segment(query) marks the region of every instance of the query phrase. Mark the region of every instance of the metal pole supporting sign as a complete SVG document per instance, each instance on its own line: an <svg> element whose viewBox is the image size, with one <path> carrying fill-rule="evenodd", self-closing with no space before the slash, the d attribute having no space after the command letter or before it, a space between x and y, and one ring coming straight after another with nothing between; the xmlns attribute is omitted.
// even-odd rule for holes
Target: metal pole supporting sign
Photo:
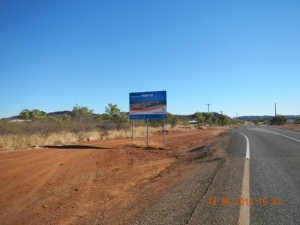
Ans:
<svg viewBox="0 0 300 225"><path fill-rule="evenodd" d="M149 129L148 118L147 121L147 149L149 146Z"/></svg>
<svg viewBox="0 0 300 225"><path fill-rule="evenodd" d="M165 118L163 121L163 148L165 148Z"/></svg>
<svg viewBox="0 0 300 225"><path fill-rule="evenodd" d="M132 144L134 144L134 120L132 120Z"/></svg>

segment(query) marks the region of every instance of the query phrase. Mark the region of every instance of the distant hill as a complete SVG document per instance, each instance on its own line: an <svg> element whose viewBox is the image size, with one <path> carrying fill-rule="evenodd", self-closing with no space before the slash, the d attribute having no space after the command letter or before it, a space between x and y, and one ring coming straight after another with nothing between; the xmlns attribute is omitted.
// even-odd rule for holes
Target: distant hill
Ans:
<svg viewBox="0 0 300 225"><path fill-rule="evenodd" d="M57 117L71 116L71 111L67 111L67 110L65 111L58 111L54 112L46 113L48 116ZM5 118L0 119L2 120L9 121L13 120L17 120L22 119L18 116L11 116L13 117Z"/></svg>
<svg viewBox="0 0 300 225"><path fill-rule="evenodd" d="M261 116L252 116L248 115L250 116L242 116L234 118L235 119L241 120L243 121L247 121L262 120L271 118L272 116L267 115ZM60 118L61 117L67 116L71 116L72 112L67 110L63 111L58 111L47 113L48 116L56 117ZM186 115L178 115L178 114L174 116L177 116L180 120L185 119L192 120L194 114ZM299 118L300 118L300 115L283 115L288 119L293 120ZM13 120L17 120L21 118L18 116L11 116L13 117L5 118L0 119L2 120L6 120L10 121ZM217 117L221 115L218 113L213 112L210 114L212 114ZM202 112L203 116L206 116L207 114L208 113ZM94 114L92 115L96 115L98 114Z"/></svg>
<svg viewBox="0 0 300 225"><path fill-rule="evenodd" d="M8 118L2 118L1 120L7 121L16 120L22 119L18 116L13 116Z"/></svg>
<svg viewBox="0 0 300 225"><path fill-rule="evenodd" d="M65 110L67 111L59 111L47 113L48 116L59 117L67 116L71 116L71 113L73 112L69 111Z"/></svg>
<svg viewBox="0 0 300 225"><path fill-rule="evenodd" d="M175 114L173 115L176 116L180 118L187 118L192 119L194 115L194 114L185 115ZM221 114L214 112L209 113L212 114L214 116L220 116ZM199 112L202 113L203 116L206 117L208 113L206 112Z"/></svg>
<svg viewBox="0 0 300 225"><path fill-rule="evenodd" d="M265 115L263 116L241 116L236 118L236 119L246 121L261 120L272 118L274 116ZM283 115L288 119L295 119L300 118L300 115Z"/></svg>

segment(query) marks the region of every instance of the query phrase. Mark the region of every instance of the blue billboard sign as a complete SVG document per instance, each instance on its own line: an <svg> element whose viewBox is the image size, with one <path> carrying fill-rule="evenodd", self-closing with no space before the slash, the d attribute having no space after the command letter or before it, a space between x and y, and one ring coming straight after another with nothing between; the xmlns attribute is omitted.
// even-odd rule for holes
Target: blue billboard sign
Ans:
<svg viewBox="0 0 300 225"><path fill-rule="evenodd" d="M134 120L151 119L164 119L166 118L167 110L167 106L166 91L155 91L153 92L146 92L130 93L129 95L130 109L129 116L130 114L130 119Z"/></svg>

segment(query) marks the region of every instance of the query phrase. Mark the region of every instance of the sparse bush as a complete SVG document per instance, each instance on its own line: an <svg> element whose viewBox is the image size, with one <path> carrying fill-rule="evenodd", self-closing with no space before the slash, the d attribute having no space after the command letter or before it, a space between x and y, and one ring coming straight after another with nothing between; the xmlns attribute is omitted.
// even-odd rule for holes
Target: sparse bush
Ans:
<svg viewBox="0 0 300 225"><path fill-rule="evenodd" d="M123 112L114 104L110 103L105 109L105 113L96 115L90 109L76 105L71 112L62 114L53 114L48 115L44 112L37 109L30 110L25 109L20 112L19 117L29 121L17 122L11 122L0 119L0 150L7 149L17 149L29 147L35 147L49 145L56 145L79 141L90 140L112 139L117 138L126 138L131 137L131 124L128 118L128 113ZM171 125L173 132L190 130L196 128L188 123L190 117L186 116L177 116L167 113L166 123ZM142 137L146 136L146 124L145 120L136 120L134 123L134 137ZM150 133L162 133L163 120L149 120ZM203 121L205 113L194 114L198 121ZM180 118L184 126L176 126Z"/></svg>
<svg viewBox="0 0 300 225"><path fill-rule="evenodd" d="M100 129L107 131L112 130L116 130L129 129L131 125L128 123L123 123L103 122L102 124L97 126Z"/></svg>
<svg viewBox="0 0 300 225"><path fill-rule="evenodd" d="M21 119L28 120L30 119L31 114L30 110L26 109L23 109L20 113L19 115Z"/></svg>
<svg viewBox="0 0 300 225"><path fill-rule="evenodd" d="M107 107L105 107L105 114L103 115L103 119L110 122L117 123L124 123L128 122L128 113L122 112L121 111L116 104L109 103Z"/></svg>
<svg viewBox="0 0 300 225"><path fill-rule="evenodd" d="M298 119L295 119L294 124L300 124L300 118L296 118Z"/></svg>
<svg viewBox="0 0 300 225"><path fill-rule="evenodd" d="M230 124L231 122L231 120L228 116L222 115L221 114L218 120L219 125L225 126Z"/></svg>
<svg viewBox="0 0 300 225"><path fill-rule="evenodd" d="M199 124L203 124L205 122L205 118L202 113L198 112L197 112L193 115L193 119L197 121Z"/></svg>
<svg viewBox="0 0 300 225"><path fill-rule="evenodd" d="M84 134L91 131L98 128L97 127L95 124L89 123L76 122L72 122L67 125L66 130L70 132L75 134L79 141L80 140L84 140Z"/></svg>
<svg viewBox="0 0 300 225"><path fill-rule="evenodd" d="M286 123L287 121L286 117L279 115L272 117L270 121L270 124L273 125L282 125Z"/></svg>
<svg viewBox="0 0 300 225"><path fill-rule="evenodd" d="M44 112L37 109L33 109L30 113L30 119L35 120L33 121L43 120L47 118L47 114Z"/></svg>
<svg viewBox="0 0 300 225"><path fill-rule="evenodd" d="M185 118L182 119L182 124L185 126L189 125L189 119L185 117Z"/></svg>
<svg viewBox="0 0 300 225"><path fill-rule="evenodd" d="M29 109L24 109L20 112L19 117L22 119L27 120L31 119L30 120L38 121L39 120L43 120L47 119L47 114L43 111L38 110L40 109L34 109L30 111Z"/></svg>
<svg viewBox="0 0 300 225"><path fill-rule="evenodd" d="M169 124L171 124L172 127L175 127L178 123L179 119L178 116L174 115L170 113L167 113L166 123Z"/></svg>
<svg viewBox="0 0 300 225"><path fill-rule="evenodd" d="M213 124L212 118L210 117L211 116L207 117L205 121L206 121L206 124L211 125Z"/></svg>
<svg viewBox="0 0 300 225"><path fill-rule="evenodd" d="M30 126L30 123L26 122L18 123L14 123L6 121L1 121L0 124L0 135L20 134L26 133Z"/></svg>
<svg viewBox="0 0 300 225"><path fill-rule="evenodd" d="M88 107L82 107L77 105L73 107L72 113L72 117L74 121L81 122L87 122L91 121L93 113L93 110L88 109Z"/></svg>
<svg viewBox="0 0 300 225"><path fill-rule="evenodd" d="M27 127L27 132L31 134L35 133L36 134L42 134L46 136L48 136L52 133L61 131L63 129L62 126L57 123L53 122L36 122Z"/></svg>
<svg viewBox="0 0 300 225"><path fill-rule="evenodd" d="M156 127L162 127L163 123L163 120L150 120L148 121L149 125L149 126Z"/></svg>

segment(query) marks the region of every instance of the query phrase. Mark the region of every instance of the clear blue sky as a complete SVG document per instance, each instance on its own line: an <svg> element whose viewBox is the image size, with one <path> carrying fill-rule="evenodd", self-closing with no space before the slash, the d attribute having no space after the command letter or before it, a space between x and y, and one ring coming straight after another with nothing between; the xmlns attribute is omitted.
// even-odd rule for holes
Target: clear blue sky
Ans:
<svg viewBox="0 0 300 225"><path fill-rule="evenodd" d="M166 90L168 97L168 111L175 114L189 114L198 111L207 111L206 103L211 103L211 111L221 111L230 116L241 115L272 115L274 111L274 102L278 103L278 114L300 114L300 1L282 0L215 1L201 0L190 1L176 0L96 1L56 0L0 0L0 118L16 115L24 108L32 109L36 108L48 112L63 110L71 110L75 104L88 107L96 113L103 113L108 103L115 103L124 111L128 111L129 99L129 92Z"/></svg>

